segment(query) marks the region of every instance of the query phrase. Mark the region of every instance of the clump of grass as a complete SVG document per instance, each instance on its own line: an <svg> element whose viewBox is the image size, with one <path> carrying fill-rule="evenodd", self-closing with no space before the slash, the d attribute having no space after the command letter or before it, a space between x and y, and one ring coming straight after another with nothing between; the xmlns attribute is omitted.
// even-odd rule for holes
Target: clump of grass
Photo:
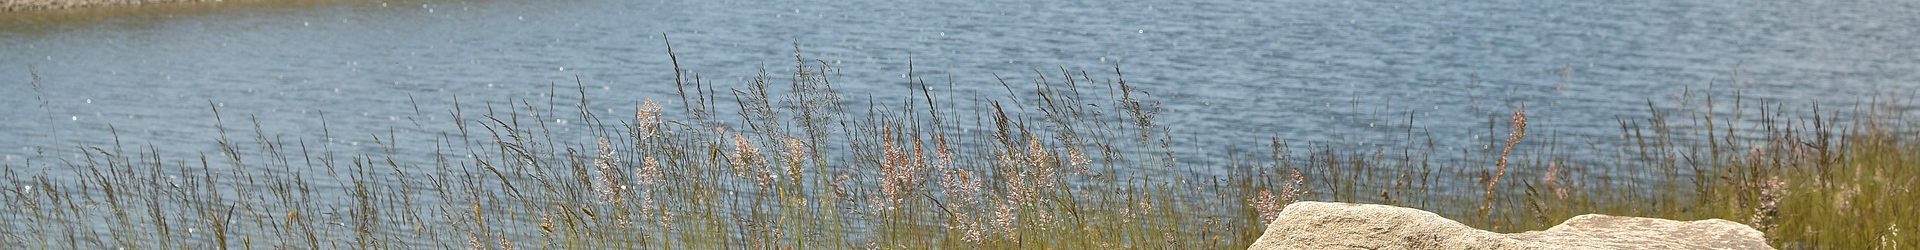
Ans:
<svg viewBox="0 0 1920 250"><path fill-rule="evenodd" d="M215 105L218 152L196 156L162 155L157 146L87 145L73 147L79 159L31 158L19 166L51 167L65 172L22 172L10 161L0 182L0 244L28 248L734 248L1241 248L1254 240L1285 204L1301 200L1383 203L1427 209L1481 227L1509 231L1542 229L1573 215L1594 213L1686 219L1719 218L1746 222L1766 231L1776 246L1827 248L1914 248L1915 214L1902 210L1914 206L1920 143L1898 110L1822 116L1793 120L1780 108L1761 105L1758 119L1746 119L1737 95L1732 110L1716 110L1711 97L1681 125L1648 102L1649 119L1621 119L1618 145L1570 149L1552 138L1525 143L1528 113L1515 108L1505 144L1451 152L1415 138L1410 117L1404 143L1364 149L1313 143L1299 148L1273 137L1267 157L1243 158L1229 150L1224 161L1181 160L1181 156L1214 152L1178 146L1171 130L1158 121L1160 105L1128 82L1117 66L1109 76L1067 70L1034 76L1030 85L999 80L1009 96L969 100L945 99L909 66L907 96L868 99L864 108L833 91L839 68L795 53L792 74L778 77L765 73L725 90L681 69L670 50L678 101L672 109L650 99L635 101L633 116L595 113L579 85L574 110L557 109L559 100L507 100L472 106L453 97L452 128L437 136L429 157L396 155L395 134L371 135L374 149L338 148L321 114L321 141L289 140L254 123L252 136L233 139ZM551 120L581 121L576 133Z"/></svg>

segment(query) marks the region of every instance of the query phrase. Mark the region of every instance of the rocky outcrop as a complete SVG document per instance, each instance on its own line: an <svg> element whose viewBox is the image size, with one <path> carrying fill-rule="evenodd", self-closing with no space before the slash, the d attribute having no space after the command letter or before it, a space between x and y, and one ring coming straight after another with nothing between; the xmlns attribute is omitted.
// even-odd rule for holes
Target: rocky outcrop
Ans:
<svg viewBox="0 0 1920 250"><path fill-rule="evenodd" d="M1508 234L1497 233L1473 228L1430 212L1415 209L1382 205L1311 202L1297 202L1286 207L1270 225L1265 232L1249 249L1771 249L1761 232L1742 224L1716 219L1693 221L1679 221L1651 218L1593 215L1577 216L1547 230Z"/></svg>

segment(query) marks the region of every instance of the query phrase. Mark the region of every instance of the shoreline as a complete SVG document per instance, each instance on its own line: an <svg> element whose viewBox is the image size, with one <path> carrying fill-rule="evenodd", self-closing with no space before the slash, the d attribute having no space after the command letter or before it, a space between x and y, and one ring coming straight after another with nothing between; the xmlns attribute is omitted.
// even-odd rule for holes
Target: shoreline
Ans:
<svg viewBox="0 0 1920 250"><path fill-rule="evenodd" d="M208 2L216 2L222 0L8 0L0 3L0 13L13 12L23 12L85 8L109 6L124 6L173 3Z"/></svg>

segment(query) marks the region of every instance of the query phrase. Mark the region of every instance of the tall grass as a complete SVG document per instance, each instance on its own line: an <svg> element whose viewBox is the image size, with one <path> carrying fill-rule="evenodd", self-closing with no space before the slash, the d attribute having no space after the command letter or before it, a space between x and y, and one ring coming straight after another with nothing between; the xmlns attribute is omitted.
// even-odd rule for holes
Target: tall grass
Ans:
<svg viewBox="0 0 1920 250"><path fill-rule="evenodd" d="M396 155L395 134L371 136L379 150L365 151L273 136L255 120L250 134L235 133L213 104L218 151L195 156L163 155L158 145L132 146L120 143L77 146L78 159L38 157L7 165L0 191L0 245L25 248L460 248L483 249L588 248L706 249L715 248L1072 248L1241 248L1252 242L1285 204L1301 200L1381 203L1427 209L1475 226L1502 231L1540 230L1574 215L1593 213L1685 219L1721 218L1748 223L1767 232L1772 244L1788 248L1920 248L1915 226L1920 143L1900 109L1864 108L1848 113L1814 111L1797 117L1778 104L1716 107L1712 99L1684 109L1657 109L1649 101L1647 119L1623 119L1614 146L1565 146L1553 138L1525 137L1526 116L1552 117L1515 110L1508 122L1488 121L1489 133L1502 125L1510 129L1505 143L1449 152L1429 141L1369 148L1345 148L1322 144L1293 147L1280 138L1268 139L1269 156L1234 156L1209 166L1179 159L1183 152L1206 150L1175 147L1172 131L1157 120L1163 109L1115 68L1109 75L1067 70L1036 76L1031 84L1000 83L1009 93L1001 99L946 100L910 69L908 95L885 98L843 98L833 89L839 68L802 57L796 48L791 75L760 75L726 90L685 72L670 51L678 102L636 101L633 114L594 112L582 86L571 110L520 99L473 106L453 97L452 130L436 135L431 155ZM585 135L554 133L557 116L584 122ZM21 172L22 166L48 166L53 172Z"/></svg>

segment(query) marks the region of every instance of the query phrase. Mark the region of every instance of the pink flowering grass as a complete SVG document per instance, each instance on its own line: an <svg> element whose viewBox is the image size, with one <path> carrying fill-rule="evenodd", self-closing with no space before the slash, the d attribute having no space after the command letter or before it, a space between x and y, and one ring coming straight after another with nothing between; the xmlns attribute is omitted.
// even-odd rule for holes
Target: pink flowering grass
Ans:
<svg viewBox="0 0 1920 250"><path fill-rule="evenodd" d="M1249 158L1232 150L1181 147L1154 96L1138 89L1116 68L1109 74L1068 71L1033 76L1031 85L1000 83L1009 96L954 101L910 70L907 96L842 98L833 89L839 69L796 54L791 76L761 75L734 86L708 82L683 70L669 48L678 95L635 100L633 116L604 120L586 104L587 88L579 87L579 110L562 112L524 99L477 105L453 99L452 132L439 135L428 161L393 155L392 138L375 136L380 151L360 152L330 143L280 139L256 124L251 135L233 139L215 107L218 151L199 157L160 155L154 146L86 145L75 159L34 158L22 163L8 161L0 183L0 248L242 248L699 249L724 248L835 249L1233 249L1246 247L1289 203L1306 200L1377 203L1422 208L1482 228L1506 232L1543 229L1574 215L1592 213L1688 219L1723 218L1762 228L1776 246L1853 249L1920 248L1914 221L1920 145L1902 109L1863 108L1847 116L1815 111L1795 117L1770 103L1751 119L1723 117L1749 111L1681 98L1681 111L1649 108L1650 118L1621 119L1621 138L1622 148L1574 149L1551 137L1527 137L1528 117L1551 118L1555 113L1528 113L1515 106L1506 122L1488 122L1489 131L1504 125L1507 140L1450 152L1415 138L1374 148L1345 148L1319 143L1294 148L1278 137L1267 143L1270 155ZM585 135L555 134L555 119L573 120ZM1553 123L1536 122L1532 131L1552 131ZM24 167L63 169L55 172L23 172ZM1572 161L1574 154L1588 154L1599 161ZM1222 158L1211 162L1182 158L1196 155Z"/></svg>

